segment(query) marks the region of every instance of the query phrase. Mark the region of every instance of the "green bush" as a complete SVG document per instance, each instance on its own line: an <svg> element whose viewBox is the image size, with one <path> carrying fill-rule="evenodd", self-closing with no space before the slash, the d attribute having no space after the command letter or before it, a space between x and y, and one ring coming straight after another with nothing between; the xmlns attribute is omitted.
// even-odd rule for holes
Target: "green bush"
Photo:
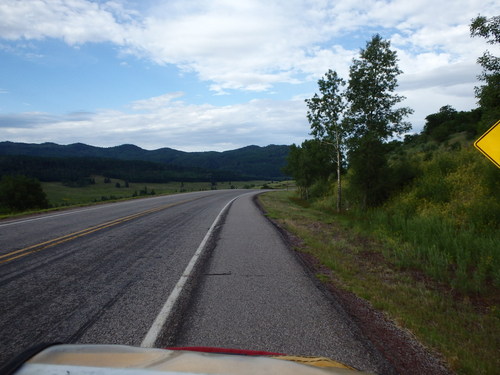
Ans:
<svg viewBox="0 0 500 375"><path fill-rule="evenodd" d="M46 195L43 190L39 181L34 179L23 176L12 176L4 175L0 181L0 210L4 212L10 212L25 211L31 209L39 209L48 208L48 203Z"/></svg>
<svg viewBox="0 0 500 375"><path fill-rule="evenodd" d="M396 238L405 244L394 249L386 254L400 266L418 269L435 279L463 292L480 292L487 289L490 284L500 288L500 231L500 201L498 195L500 184L500 174L495 167L474 150L469 148L452 151L437 151L429 161L423 157L420 161L421 175L417 176L408 189L396 195L383 208L372 210L367 214L369 226L375 231L382 232L385 238Z"/></svg>

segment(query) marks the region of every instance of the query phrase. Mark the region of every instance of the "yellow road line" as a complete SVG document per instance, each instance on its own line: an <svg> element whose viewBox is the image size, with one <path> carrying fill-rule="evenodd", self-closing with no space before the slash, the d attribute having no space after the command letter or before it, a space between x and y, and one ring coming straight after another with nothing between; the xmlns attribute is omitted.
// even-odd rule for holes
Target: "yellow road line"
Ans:
<svg viewBox="0 0 500 375"><path fill-rule="evenodd" d="M57 245L110 227L150 214L195 200L200 198L194 198L158 207L120 218L82 230L72 233L47 241L26 247L22 249L16 250L0 256L0 264L6 263L11 261L28 255Z"/></svg>

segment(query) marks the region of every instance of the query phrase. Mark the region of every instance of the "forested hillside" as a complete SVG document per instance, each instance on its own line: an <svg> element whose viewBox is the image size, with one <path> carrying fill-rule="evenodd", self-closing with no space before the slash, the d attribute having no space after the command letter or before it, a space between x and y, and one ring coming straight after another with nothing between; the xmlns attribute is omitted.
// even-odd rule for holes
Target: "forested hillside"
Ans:
<svg viewBox="0 0 500 375"><path fill-rule="evenodd" d="M249 178L229 171L210 170L199 168L177 166L138 160L124 160L88 157L69 157L65 158L25 156L21 155L0 155L0 176L8 175L13 176L18 175L27 176L45 182L61 182L68 186L84 186L90 184L94 175L99 175L131 182L149 182L162 183L174 181L190 182L195 181L225 181L244 180Z"/></svg>
<svg viewBox="0 0 500 375"><path fill-rule="evenodd" d="M177 181L206 181L214 178L220 181L257 179L279 180L285 177L281 169L285 164L290 147L271 145L266 147L252 146L225 152L184 152L166 148L151 151L145 150L133 145L124 145L107 148L95 147L79 143L68 145L58 145L53 143L31 144L8 142L0 142L0 175L18 173L37 178L43 181L66 180L74 181L95 174L99 174L131 181L158 182Z"/></svg>

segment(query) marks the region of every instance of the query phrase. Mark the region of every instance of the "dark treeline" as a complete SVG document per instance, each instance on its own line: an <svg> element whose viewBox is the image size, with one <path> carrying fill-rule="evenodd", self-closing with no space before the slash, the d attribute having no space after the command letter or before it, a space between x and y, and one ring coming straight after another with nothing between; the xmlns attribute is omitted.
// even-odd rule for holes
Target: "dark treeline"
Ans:
<svg viewBox="0 0 500 375"><path fill-rule="evenodd" d="M23 175L46 182L59 181L71 186L82 186L91 183L91 176L99 175L131 182L140 182L163 183L174 181L221 181L250 180L253 176L243 176L232 172L216 170L212 171L199 168L189 168L143 161L135 161L99 158L71 158L39 157L19 155L5 155L0 157L0 176L7 175Z"/></svg>
<svg viewBox="0 0 500 375"><path fill-rule="evenodd" d="M241 180L248 179L280 180L286 177L280 169L286 164L289 147L282 145L270 145L265 147L249 146L234 150L219 152L184 152L168 148L164 148L150 151L133 145L124 145L108 148L96 147L79 143L67 145L59 145L54 143L32 144L9 142L0 142L0 155L22 155L47 158L77 158L110 159L133 161L139 160L164 165L169 170L178 172L180 166L186 173L200 175L202 180L206 180L206 171L224 171L221 176L227 176L229 171L235 176L227 179ZM210 172L219 175L222 172Z"/></svg>

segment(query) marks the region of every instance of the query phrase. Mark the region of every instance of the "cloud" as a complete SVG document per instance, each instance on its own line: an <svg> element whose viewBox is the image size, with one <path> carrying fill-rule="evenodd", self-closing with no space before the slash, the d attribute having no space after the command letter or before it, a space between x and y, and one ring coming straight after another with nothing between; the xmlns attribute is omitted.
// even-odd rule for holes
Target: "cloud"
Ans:
<svg viewBox="0 0 500 375"><path fill-rule="evenodd" d="M293 1L286 5L279 1L272 2L252 1L216 1L204 2L182 1L172 1L158 7L152 16L145 17L142 30L135 30L129 52L149 58L159 64L175 64L185 71L196 72L201 80L214 82L211 87L214 91L235 90L262 91L270 89L274 83L294 83L298 81L295 76L296 62L305 58L305 48L318 37L313 15L309 15Z"/></svg>
<svg viewBox="0 0 500 375"><path fill-rule="evenodd" d="M150 110L159 109L168 105L175 99L182 97L185 94L181 92L177 92L175 93L170 93L155 97L149 98L150 99L140 100L136 101L131 104L131 108L135 110Z"/></svg>
<svg viewBox="0 0 500 375"><path fill-rule="evenodd" d="M27 113L13 114L8 114L0 115L0 128L29 128L27 129L35 128L38 126L46 124L51 124L59 121L58 117L50 114L38 112L25 112Z"/></svg>
<svg viewBox="0 0 500 375"><path fill-rule="evenodd" d="M500 10L493 0L457 0L452 3L429 0L409 1L405 0L382 1L346 0L341 2L333 0L314 1L296 0L220 0L206 1L188 0L152 1L142 13L130 8L131 2L109 1L95 2L87 0L32 0L26 1L6 0L0 6L0 38L8 40L38 40L46 38L59 38L71 45L87 43L111 42L121 48L121 53L132 54L159 64L174 64L182 71L196 73L200 80L209 82L209 86L215 93L224 94L231 90L239 90L259 92L269 90L278 83L296 83L317 78L330 68L345 74L353 57L374 32L381 32L385 38L392 38L395 47L405 51L409 58L402 64L405 71L423 71L463 60L471 61L485 47L483 42L470 39L468 27L471 18L480 13L487 14ZM415 67L410 62L421 57L426 54L436 65Z"/></svg>
<svg viewBox="0 0 500 375"><path fill-rule="evenodd" d="M124 15L124 9L112 2L101 4L94 2L82 0L30 0L26 1L6 0L0 6L0 17L3 21L0 25L0 36L6 40L55 38L62 39L70 45L92 42L110 42L120 45L125 44L126 31L117 20L121 19L130 22L132 17Z"/></svg>
<svg viewBox="0 0 500 375"><path fill-rule="evenodd" d="M445 66L436 65L438 66L432 69L432 68L420 73L408 73L401 76L399 81L400 83L400 89L405 91L407 90L427 88L433 87L438 88L443 88L458 85L467 84L473 87L477 82L477 75L481 73L481 69L477 64L463 63L449 64Z"/></svg>
<svg viewBox="0 0 500 375"><path fill-rule="evenodd" d="M0 116L0 125L2 132L12 140L37 143L48 141L65 144L73 143L75 138L81 142L99 146L112 146L125 143L133 143L149 149L170 147L186 151L219 151L238 148L251 144L259 145L300 143L307 136L308 126L304 116L305 106L302 100L296 101L254 100L235 105L217 106L205 104L195 105L172 99L181 97L181 93L170 93L160 96L133 103L129 106L138 112L129 113L113 110L104 110L93 113L82 112L56 116L45 113L28 113L4 115Z"/></svg>

